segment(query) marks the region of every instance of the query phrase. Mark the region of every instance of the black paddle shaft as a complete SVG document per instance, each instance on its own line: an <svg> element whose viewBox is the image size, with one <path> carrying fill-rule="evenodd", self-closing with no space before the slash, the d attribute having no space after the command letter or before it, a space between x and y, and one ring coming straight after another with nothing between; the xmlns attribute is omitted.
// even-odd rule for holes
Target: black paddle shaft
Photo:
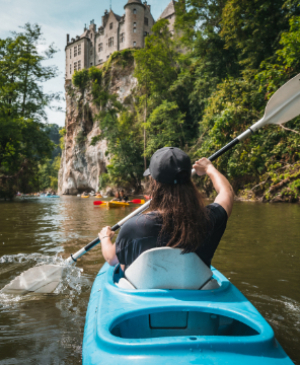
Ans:
<svg viewBox="0 0 300 365"><path fill-rule="evenodd" d="M208 158L211 162L215 160L226 152L232 148L241 141L237 138L236 138L230 142L222 148Z"/></svg>

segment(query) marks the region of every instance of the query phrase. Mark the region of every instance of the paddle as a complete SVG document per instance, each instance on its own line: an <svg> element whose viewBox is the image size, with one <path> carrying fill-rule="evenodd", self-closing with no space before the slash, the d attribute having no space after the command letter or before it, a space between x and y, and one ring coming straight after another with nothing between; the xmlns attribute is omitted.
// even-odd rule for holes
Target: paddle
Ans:
<svg viewBox="0 0 300 365"><path fill-rule="evenodd" d="M139 204L144 204L145 202L145 200L141 199L133 199L132 201L128 201L128 203ZM104 201L94 201L93 204L96 205L105 205L108 203Z"/></svg>
<svg viewBox="0 0 300 365"><path fill-rule="evenodd" d="M131 203L136 204L144 204L145 202L145 200L143 199L133 199L132 201L128 201Z"/></svg>
<svg viewBox="0 0 300 365"><path fill-rule="evenodd" d="M208 158L213 161L240 142L262 127L268 124L283 124L300 114L300 74L299 74L282 86L272 97L267 104L263 118L256 123L243 133L221 149ZM54 291L60 280L63 273L63 266L46 265L45 266L35 267L28 270L15 279L9 284L4 287L1 291L5 293L11 293L20 294L29 292L48 293ZM86 246L68 258L65 262L66 265L73 263L100 242L99 238L96 238ZM126 222L131 218L147 210L150 205L151 199L112 227L113 232L117 230ZM193 175L196 170L192 170Z"/></svg>
<svg viewBox="0 0 300 365"><path fill-rule="evenodd" d="M96 205L105 205L108 203L104 201L94 201L93 204Z"/></svg>

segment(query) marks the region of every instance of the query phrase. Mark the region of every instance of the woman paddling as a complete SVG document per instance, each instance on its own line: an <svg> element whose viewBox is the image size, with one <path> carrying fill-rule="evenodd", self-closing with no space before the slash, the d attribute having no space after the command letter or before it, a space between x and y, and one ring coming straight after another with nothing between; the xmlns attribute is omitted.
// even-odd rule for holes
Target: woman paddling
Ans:
<svg viewBox="0 0 300 365"><path fill-rule="evenodd" d="M102 246L102 252L105 259L110 265L121 264L123 270L131 264L143 252L152 248L167 246L182 249L184 253L195 252L207 266L209 266L225 230L227 222L232 210L234 195L232 187L228 181L212 164L208 159L204 158L197 161L193 166L199 176L206 175L210 178L217 193L214 203L205 207L201 196L191 179L191 161L187 154L178 148L166 147L155 152L151 159L149 168L145 171L144 176L151 176L150 191L152 198L149 212L140 216L134 217L123 225L118 236L116 243L112 244L111 240L114 234L110 227L103 228L99 234Z"/></svg>

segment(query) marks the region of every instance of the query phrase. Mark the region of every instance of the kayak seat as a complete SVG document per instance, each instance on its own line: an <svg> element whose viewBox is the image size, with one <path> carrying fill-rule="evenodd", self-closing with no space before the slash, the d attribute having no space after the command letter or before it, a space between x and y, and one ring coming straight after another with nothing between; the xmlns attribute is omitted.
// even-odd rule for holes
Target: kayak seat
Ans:
<svg viewBox="0 0 300 365"><path fill-rule="evenodd" d="M199 289L208 290L218 288L219 286L216 280L212 279L212 272L202 260L194 253L183 254L181 250L168 247L161 247L148 250L142 253L125 271L125 278L121 278L116 285L121 288L126 289L176 289L199 290Z"/></svg>

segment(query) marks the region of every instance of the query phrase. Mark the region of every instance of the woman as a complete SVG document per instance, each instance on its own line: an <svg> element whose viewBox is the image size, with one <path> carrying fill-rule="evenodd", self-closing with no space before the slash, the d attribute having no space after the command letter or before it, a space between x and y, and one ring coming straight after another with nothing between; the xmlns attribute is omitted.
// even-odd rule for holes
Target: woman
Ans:
<svg viewBox="0 0 300 365"><path fill-rule="evenodd" d="M155 152L151 159L149 169L145 171L144 176L151 176L150 191L152 199L149 212L140 216L134 217L124 224L120 231L116 244L112 244L111 240L114 234L109 227L103 228L99 234L102 246L102 252L105 259L110 265L121 264L123 270L127 267L143 252L152 248L166 246L180 248L185 252L195 252L210 268L211 261L225 230L228 219L231 213L234 199L233 189L228 181L212 164L208 159L203 158L196 162L193 166L199 176L206 175L210 178L217 193L214 203L205 207L201 196L191 179L191 160L180 148L166 147Z"/></svg>

